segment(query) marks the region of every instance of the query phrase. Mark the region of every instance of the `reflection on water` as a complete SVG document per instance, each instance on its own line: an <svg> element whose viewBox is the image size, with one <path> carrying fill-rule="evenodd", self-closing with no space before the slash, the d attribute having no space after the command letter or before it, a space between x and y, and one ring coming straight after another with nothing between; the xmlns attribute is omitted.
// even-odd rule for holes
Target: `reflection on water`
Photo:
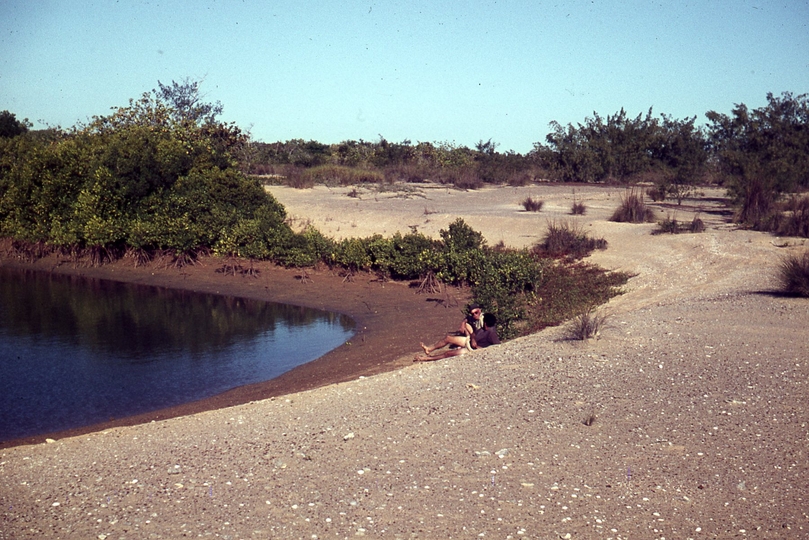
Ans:
<svg viewBox="0 0 809 540"><path fill-rule="evenodd" d="M20 272L0 267L0 440L70 428L174 405L208 397L237 386L267 380L318 357L343 343L353 333L353 321L341 315L288 305L36 272Z"/></svg>

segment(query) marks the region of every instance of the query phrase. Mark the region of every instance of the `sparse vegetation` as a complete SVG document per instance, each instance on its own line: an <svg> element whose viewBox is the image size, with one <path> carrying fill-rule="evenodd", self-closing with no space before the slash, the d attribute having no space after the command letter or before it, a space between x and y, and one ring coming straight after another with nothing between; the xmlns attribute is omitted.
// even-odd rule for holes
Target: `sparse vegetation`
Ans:
<svg viewBox="0 0 809 540"><path fill-rule="evenodd" d="M697 213L692 220L689 226L689 232L694 233L700 233L704 232L706 228L704 223Z"/></svg>
<svg viewBox="0 0 809 540"><path fill-rule="evenodd" d="M782 260L778 270L778 278L782 291L788 294L803 297L809 297L809 251L806 251L802 254L795 254L788 256Z"/></svg>
<svg viewBox="0 0 809 540"><path fill-rule="evenodd" d="M651 234L668 234L691 233L701 233L705 231L705 224L697 213L689 223L680 223L676 218L669 214L666 218L658 223L658 229L654 230Z"/></svg>
<svg viewBox="0 0 809 540"><path fill-rule="evenodd" d="M672 234L676 234L680 232L680 225L675 217L670 216L672 215L667 215L666 218L658 223L658 229L652 233L659 234L663 234L667 233Z"/></svg>
<svg viewBox="0 0 809 540"><path fill-rule="evenodd" d="M597 337L606 324L609 317L608 313L604 310L599 309L595 306L590 306L574 317L567 327L567 338L574 340L585 340Z"/></svg>
<svg viewBox="0 0 809 540"><path fill-rule="evenodd" d="M571 208L571 215L584 215L586 212L586 205L583 203L578 201L574 201Z"/></svg>
<svg viewBox="0 0 809 540"><path fill-rule="evenodd" d="M603 304L613 297L621 293L621 288L632 275L624 272L608 272L601 268L578 261L570 262L561 260L545 265L542 282L536 292L537 302L531 306L527 320L528 324L524 333L540 330L545 327L557 325L569 320L591 307Z"/></svg>
<svg viewBox="0 0 809 540"><path fill-rule="evenodd" d="M543 240L534 247L534 252L540 255L557 258L565 257L575 259L580 259L587 256L597 249L602 250L607 248L607 241L602 238L597 239L591 237L579 226L568 221L550 221L548 225L548 230Z"/></svg>
<svg viewBox="0 0 809 540"><path fill-rule="evenodd" d="M632 189L622 196L620 205L613 214L610 220L616 222L639 223L650 222L654 220L654 214L651 208L646 206L643 195Z"/></svg>
<svg viewBox="0 0 809 540"><path fill-rule="evenodd" d="M779 214L775 224L773 228L775 233L781 236L792 236L809 238L809 196L800 197L792 196L783 207L783 212Z"/></svg>
<svg viewBox="0 0 809 540"><path fill-rule="evenodd" d="M385 181L384 174L378 171L335 165L321 165L316 167L305 169L301 172L301 181L305 184L317 184L347 186L351 186L368 183L381 183Z"/></svg>
<svg viewBox="0 0 809 540"><path fill-rule="evenodd" d="M540 212L545 202L541 200L536 200L529 196L521 202L522 205L525 211L532 212Z"/></svg>

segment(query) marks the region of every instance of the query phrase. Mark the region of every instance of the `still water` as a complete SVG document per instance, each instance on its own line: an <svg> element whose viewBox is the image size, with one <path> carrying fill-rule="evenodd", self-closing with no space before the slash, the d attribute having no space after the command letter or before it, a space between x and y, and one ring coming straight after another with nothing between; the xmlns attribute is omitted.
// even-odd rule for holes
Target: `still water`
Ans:
<svg viewBox="0 0 809 540"><path fill-rule="evenodd" d="M288 305L36 272L20 272L0 267L0 441L91 424L205 398L242 385L269 380L297 366L317 358L346 341L353 333L353 322L346 316Z"/></svg>

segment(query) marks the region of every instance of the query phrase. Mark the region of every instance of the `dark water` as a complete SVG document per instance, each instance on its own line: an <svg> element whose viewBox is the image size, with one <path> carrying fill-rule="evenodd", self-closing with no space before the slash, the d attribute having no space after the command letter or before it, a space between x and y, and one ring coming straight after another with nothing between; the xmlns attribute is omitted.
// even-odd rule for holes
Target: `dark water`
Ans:
<svg viewBox="0 0 809 540"><path fill-rule="evenodd" d="M322 355L346 341L353 334L353 321L338 314L280 304L35 272L21 272L0 268L0 440L77 427L205 398L242 385L268 380Z"/></svg>

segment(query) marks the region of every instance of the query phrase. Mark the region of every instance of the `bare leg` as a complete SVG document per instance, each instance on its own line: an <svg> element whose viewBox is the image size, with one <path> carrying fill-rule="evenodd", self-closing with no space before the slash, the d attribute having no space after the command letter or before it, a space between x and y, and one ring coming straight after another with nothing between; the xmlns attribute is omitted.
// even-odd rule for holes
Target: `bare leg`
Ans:
<svg viewBox="0 0 809 540"><path fill-rule="evenodd" d="M430 354L436 350L450 345L454 345L458 347L465 347L469 337L465 336L448 335L431 346L427 346L422 342L420 345L426 354Z"/></svg>
<svg viewBox="0 0 809 540"><path fill-rule="evenodd" d="M418 362L433 361L462 355L466 353L467 349L465 348L460 348L456 349L450 349L442 352L436 355L431 355L427 354L423 355L418 355L414 358L414 362Z"/></svg>

